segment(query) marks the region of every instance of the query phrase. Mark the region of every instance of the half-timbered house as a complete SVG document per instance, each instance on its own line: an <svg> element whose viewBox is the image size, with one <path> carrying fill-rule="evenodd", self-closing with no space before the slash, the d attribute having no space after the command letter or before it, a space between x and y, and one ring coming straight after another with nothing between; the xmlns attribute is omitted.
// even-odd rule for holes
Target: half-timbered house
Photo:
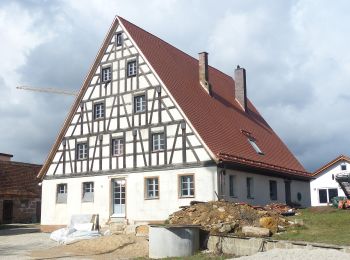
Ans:
<svg viewBox="0 0 350 260"><path fill-rule="evenodd" d="M193 200L208 201L220 198L256 204L275 202L297 203L306 207L310 204L309 177L302 166L265 121L247 98L245 69L238 67L234 70L235 79L208 65L208 53L200 52L198 60L120 17L116 17L104 41L39 175L42 180L42 226L66 224L73 213L98 213L102 224L111 219L126 219L130 222L164 220L172 212Z"/></svg>

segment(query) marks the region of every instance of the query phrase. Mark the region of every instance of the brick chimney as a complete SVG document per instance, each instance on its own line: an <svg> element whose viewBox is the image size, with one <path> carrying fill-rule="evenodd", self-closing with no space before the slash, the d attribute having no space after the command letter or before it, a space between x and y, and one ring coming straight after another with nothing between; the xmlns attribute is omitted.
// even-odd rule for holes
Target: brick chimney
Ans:
<svg viewBox="0 0 350 260"><path fill-rule="evenodd" d="M199 53L199 80L201 85L206 91L210 96L211 94L211 86L209 82L208 71L208 53L206 52L203 52Z"/></svg>
<svg viewBox="0 0 350 260"><path fill-rule="evenodd" d="M11 161L11 158L14 156L10 154L0 153L0 161Z"/></svg>
<svg viewBox="0 0 350 260"><path fill-rule="evenodd" d="M247 111L247 99L246 80L246 70L238 65L237 64L237 68L236 68L234 73L235 87L235 98L241 106L244 111Z"/></svg>

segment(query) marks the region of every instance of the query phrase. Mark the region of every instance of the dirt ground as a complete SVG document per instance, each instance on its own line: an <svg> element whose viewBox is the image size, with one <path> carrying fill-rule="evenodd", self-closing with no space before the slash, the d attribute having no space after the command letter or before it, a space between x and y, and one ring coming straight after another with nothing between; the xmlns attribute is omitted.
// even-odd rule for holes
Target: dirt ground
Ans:
<svg viewBox="0 0 350 260"><path fill-rule="evenodd" d="M16 228L11 228L0 230L0 260L29 259L127 259L148 256L148 241L143 237L137 237L133 235L114 235L88 240L81 241L68 245L59 245L57 242L50 240L48 233L40 233L38 227L33 226L31 227L26 226L20 227L16 226Z"/></svg>
<svg viewBox="0 0 350 260"><path fill-rule="evenodd" d="M69 245L59 245L50 249L40 250L35 250L30 253L30 256L34 259L48 259L53 257L58 258L66 258L70 259L74 258L79 259L124 259L129 258L144 257L148 256L148 241L143 237L137 237L134 235L112 235L93 239L80 241Z"/></svg>

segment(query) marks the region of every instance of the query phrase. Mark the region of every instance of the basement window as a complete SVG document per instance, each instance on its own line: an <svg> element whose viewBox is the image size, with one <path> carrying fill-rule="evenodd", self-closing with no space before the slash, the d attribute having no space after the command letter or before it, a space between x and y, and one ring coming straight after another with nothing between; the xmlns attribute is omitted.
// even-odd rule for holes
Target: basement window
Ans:
<svg viewBox="0 0 350 260"><path fill-rule="evenodd" d="M106 68L102 68L102 82L107 82L111 81L111 67L104 67Z"/></svg>
<svg viewBox="0 0 350 260"><path fill-rule="evenodd" d="M59 203L67 203L67 184L65 183L63 184L58 184L57 187L57 191L56 202Z"/></svg>
<svg viewBox="0 0 350 260"><path fill-rule="evenodd" d="M84 182L83 185L83 194L82 201L85 202L93 202L94 198L94 183L92 182Z"/></svg>
<svg viewBox="0 0 350 260"><path fill-rule="evenodd" d="M250 138L248 138L248 140L249 142L256 152L257 153L261 155L265 155L264 154L257 144L256 143L254 139Z"/></svg>
<svg viewBox="0 0 350 260"><path fill-rule="evenodd" d="M158 177L154 177L150 178L146 178L145 181L146 191L145 195L146 199L158 199L159 197L159 181Z"/></svg>

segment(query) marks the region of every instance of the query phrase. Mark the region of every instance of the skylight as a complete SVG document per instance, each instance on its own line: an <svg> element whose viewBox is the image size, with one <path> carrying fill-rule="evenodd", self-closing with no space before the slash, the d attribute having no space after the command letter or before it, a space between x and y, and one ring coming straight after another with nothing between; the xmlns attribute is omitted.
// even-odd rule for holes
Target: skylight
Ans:
<svg viewBox="0 0 350 260"><path fill-rule="evenodd" d="M251 144L254 149L258 154L262 155L264 154L257 144L256 144L255 140L254 140L250 138L248 138L249 143Z"/></svg>

